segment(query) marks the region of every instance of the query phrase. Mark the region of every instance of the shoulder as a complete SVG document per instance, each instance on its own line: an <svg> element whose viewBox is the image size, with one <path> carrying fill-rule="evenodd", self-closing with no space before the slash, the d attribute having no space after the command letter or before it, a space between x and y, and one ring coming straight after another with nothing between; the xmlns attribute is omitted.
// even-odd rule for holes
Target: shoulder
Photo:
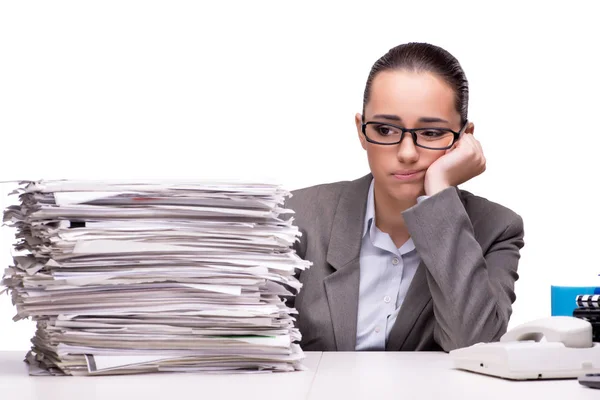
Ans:
<svg viewBox="0 0 600 400"><path fill-rule="evenodd" d="M523 231L523 220L521 216L507 207L487 199L464 190L459 190L461 199L474 227L483 227L482 226L499 228L505 231L508 230L519 231Z"/></svg>
<svg viewBox="0 0 600 400"><path fill-rule="evenodd" d="M292 191L291 196L287 198L284 204L285 208L293 211L293 217L300 228L313 233L319 230L323 235L331 231L336 215L341 214L350 219L359 218L362 207L366 203L368 190L373 176L369 174L355 180L341 181L316 185Z"/></svg>
<svg viewBox="0 0 600 400"><path fill-rule="evenodd" d="M333 204L337 204L341 195L344 191L350 181L340 181L336 182L320 184L291 191L291 196L287 198L285 204L287 208L290 208L297 212L300 212L304 210L315 210L316 208L323 207L329 208Z"/></svg>
<svg viewBox="0 0 600 400"><path fill-rule="evenodd" d="M291 210L293 222L298 228L301 233L300 241L296 246L297 253L303 258L307 255L307 248L312 247L307 243L319 243L318 248L326 248L330 238L329 238L338 205L341 197L350 183L350 181L341 181L336 182L316 185L295 190L291 192L291 196L286 199L284 205L285 209Z"/></svg>
<svg viewBox="0 0 600 400"><path fill-rule="evenodd" d="M298 189L291 192L291 196L286 199L284 206L285 208L293 211L293 217L296 224L300 228L307 231L312 231L320 227L326 230L331 226L341 197L344 192L350 183L350 181L338 181L340 182L327 183Z"/></svg>

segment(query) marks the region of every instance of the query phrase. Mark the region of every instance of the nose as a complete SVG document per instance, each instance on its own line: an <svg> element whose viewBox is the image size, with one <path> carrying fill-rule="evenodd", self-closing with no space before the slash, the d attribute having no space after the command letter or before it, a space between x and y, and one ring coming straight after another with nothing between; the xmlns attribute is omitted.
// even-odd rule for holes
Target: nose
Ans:
<svg viewBox="0 0 600 400"><path fill-rule="evenodd" d="M419 158L419 154L418 149L413 140L410 133L406 132L398 146L397 158L401 163L405 164L409 164L417 162Z"/></svg>

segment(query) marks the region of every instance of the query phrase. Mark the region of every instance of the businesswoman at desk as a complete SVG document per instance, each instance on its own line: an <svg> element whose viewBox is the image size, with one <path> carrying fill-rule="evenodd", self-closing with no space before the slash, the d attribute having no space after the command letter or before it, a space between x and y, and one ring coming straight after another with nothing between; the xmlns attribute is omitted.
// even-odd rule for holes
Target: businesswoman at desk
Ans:
<svg viewBox="0 0 600 400"><path fill-rule="evenodd" d="M424 43L408 43L393 48L373 65L366 84L362 113L355 117L358 138L367 155L371 173L357 180L325 184L297 190L285 205L295 211L295 223L303 234L295 249L301 257L314 263L298 277L304 286L293 302L299 313L297 324L303 336L301 345L304 350L333 351L371 350L375 351L450 350L482 342L497 341L506 330L515 297L514 286L524 233L522 218L507 208L457 188L461 184L485 171L485 160L481 146L474 136L474 125L467 120L468 86L466 77L458 61L444 49Z"/></svg>

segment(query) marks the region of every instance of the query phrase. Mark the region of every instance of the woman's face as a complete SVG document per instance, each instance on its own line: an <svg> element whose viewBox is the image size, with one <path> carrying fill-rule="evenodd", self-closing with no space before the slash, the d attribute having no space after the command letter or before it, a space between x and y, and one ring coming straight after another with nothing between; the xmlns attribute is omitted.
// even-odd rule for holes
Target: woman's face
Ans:
<svg viewBox="0 0 600 400"><path fill-rule="evenodd" d="M406 128L448 128L458 132L460 128L461 118L455 106L455 94L451 87L442 79L436 75L428 72L412 72L401 70L379 72L372 82L370 98L365 107L364 122L373 121L392 124ZM443 150L431 150L415 146L410 134L406 132L400 144L390 145L381 145L368 142L362 132L361 114L356 114L355 121L362 147L366 150L371 171L374 177L376 187L379 192L383 191L393 198L400 200L415 199L419 196L425 194L424 187L425 174L430 165L447 152Z"/></svg>

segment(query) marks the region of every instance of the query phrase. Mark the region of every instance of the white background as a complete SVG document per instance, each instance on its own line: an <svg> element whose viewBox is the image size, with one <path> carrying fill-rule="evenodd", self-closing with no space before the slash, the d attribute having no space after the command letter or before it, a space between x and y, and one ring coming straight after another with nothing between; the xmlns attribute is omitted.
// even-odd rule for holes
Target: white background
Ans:
<svg viewBox="0 0 600 400"><path fill-rule="evenodd" d="M595 198L600 148L600 49L600 28L597 1L426 2L418 1L363 2L209 1L42 1L0 2L0 181L20 179L202 178L275 182L292 189L319 183L358 178L368 172L367 158L359 144L352 119L360 111L364 84L372 64L392 46L409 41L427 41L444 47L459 59L471 83L470 114L488 161L487 172L462 187L511 208L524 217L526 238L511 325L550 314L550 284L597 283L600 215ZM30 321L11 322L15 311L7 294L0 297L0 350L26 350L34 327ZM12 232L3 227L0 248L0 265L9 265ZM5 183L0 189L1 208L14 199L3 196L14 187Z"/></svg>

